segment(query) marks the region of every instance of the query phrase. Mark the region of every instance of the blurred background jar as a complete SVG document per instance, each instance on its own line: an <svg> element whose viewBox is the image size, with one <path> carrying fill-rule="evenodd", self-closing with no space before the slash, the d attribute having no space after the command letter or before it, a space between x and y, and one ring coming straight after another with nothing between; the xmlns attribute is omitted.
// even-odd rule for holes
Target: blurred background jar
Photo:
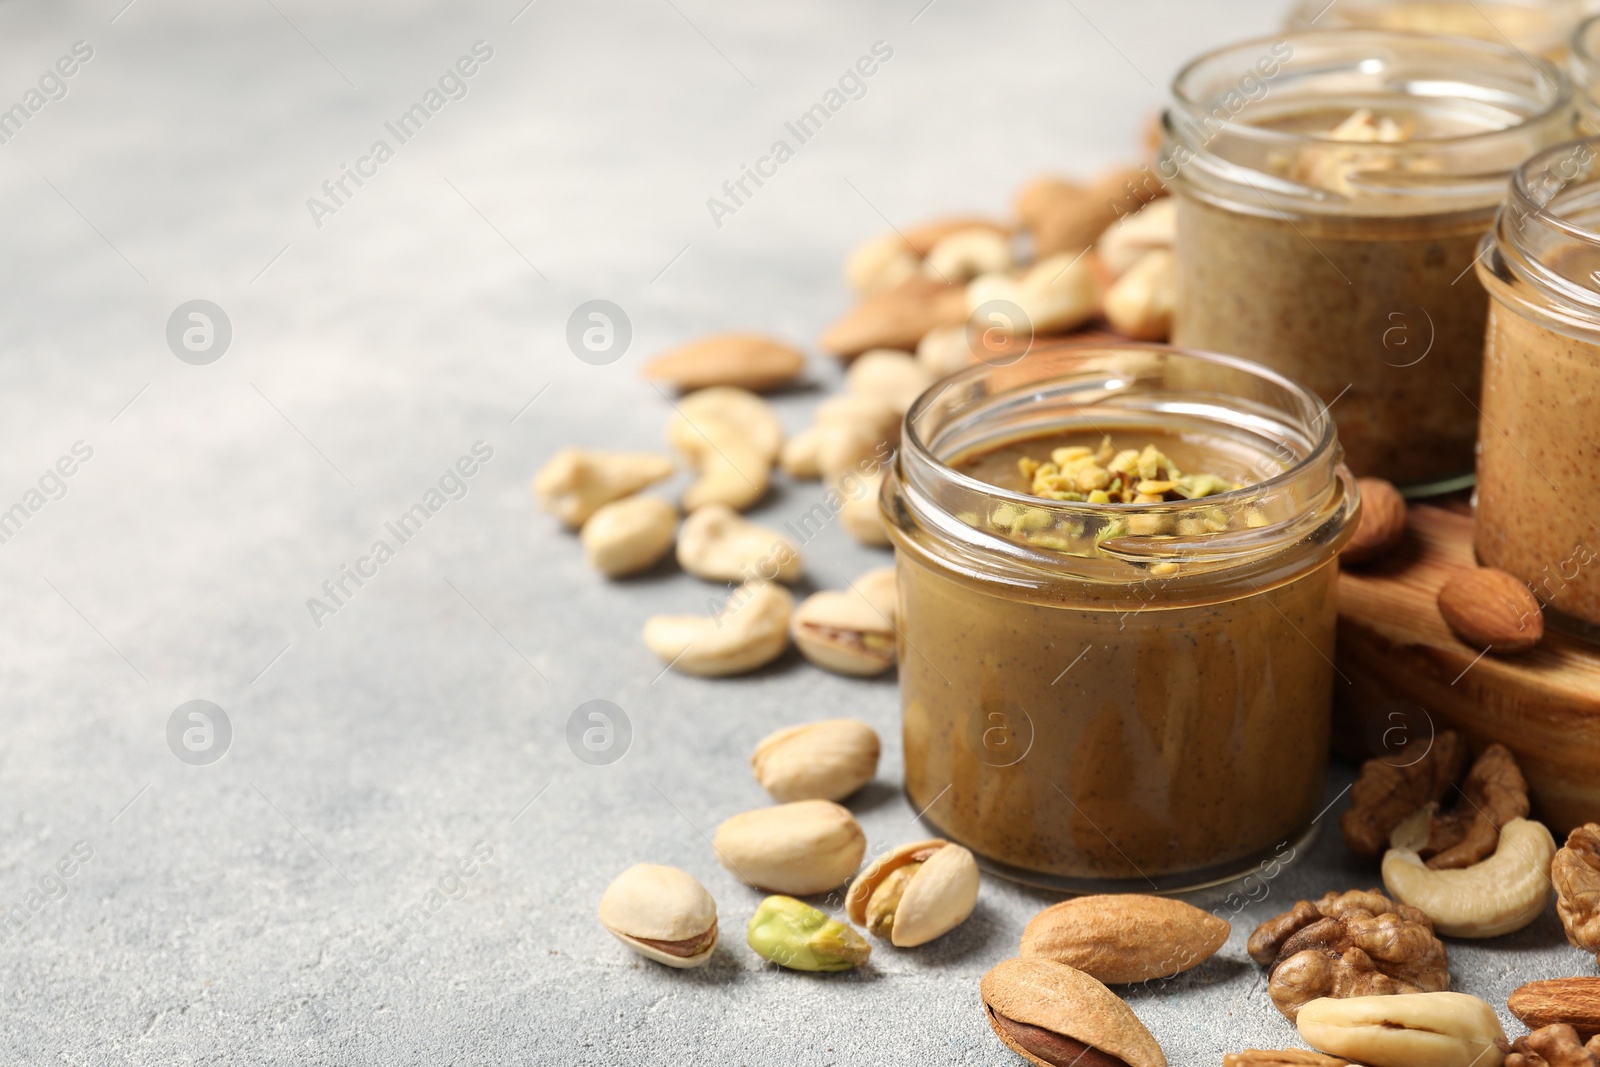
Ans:
<svg viewBox="0 0 1600 1067"><path fill-rule="evenodd" d="M1600 638L1600 163L1600 140L1585 140L1551 148L1528 161L1517 174L1493 232L1485 238L1477 273L1491 296L1483 394L1474 548L1482 562L1523 578L1546 607L1551 623L1592 639Z"/></svg>
<svg viewBox="0 0 1600 1067"><path fill-rule="evenodd" d="M1332 412L1352 470L1393 481L1414 495L1453 490L1471 483L1487 298L1470 269L1514 169L1537 150L1573 136L1576 112L1570 82L1553 65L1494 42L1379 31L1342 30L1245 41L1202 56L1178 73L1158 171L1177 195L1179 281L1172 336L1175 345L1243 356L1271 367L1317 391Z"/></svg>
<svg viewBox="0 0 1600 1067"><path fill-rule="evenodd" d="M1294 9L1288 25L1291 30L1371 29L1464 36L1513 45L1520 50L1558 60L1564 56L1574 27L1586 16L1600 10L1592 0L1332 0L1304 0Z"/></svg>

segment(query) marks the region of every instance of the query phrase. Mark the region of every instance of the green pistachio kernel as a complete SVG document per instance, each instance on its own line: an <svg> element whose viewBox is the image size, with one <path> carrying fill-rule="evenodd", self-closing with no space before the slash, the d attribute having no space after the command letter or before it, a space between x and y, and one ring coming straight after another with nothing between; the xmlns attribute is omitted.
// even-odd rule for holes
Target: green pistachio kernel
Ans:
<svg viewBox="0 0 1600 1067"><path fill-rule="evenodd" d="M830 972L849 970L867 961L871 948L867 941L851 927L830 917L824 912L789 896L770 896L761 902L747 929L747 943L761 957L784 967L801 971Z"/></svg>

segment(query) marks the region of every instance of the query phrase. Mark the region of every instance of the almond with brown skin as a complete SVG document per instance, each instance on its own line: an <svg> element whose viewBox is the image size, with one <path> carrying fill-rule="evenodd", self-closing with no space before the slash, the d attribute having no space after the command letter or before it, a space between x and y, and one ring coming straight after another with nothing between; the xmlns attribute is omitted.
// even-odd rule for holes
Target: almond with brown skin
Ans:
<svg viewBox="0 0 1600 1067"><path fill-rule="evenodd" d="M1155 1039L1124 1002L1094 978L1069 966L1046 959L1012 959L1001 962L983 976L980 986L986 1017L1003 1044L1036 1067L1167 1067L1167 1061Z"/></svg>
<svg viewBox="0 0 1600 1067"><path fill-rule="evenodd" d="M1437 602L1443 619L1458 638L1475 648L1501 653L1515 653L1534 647L1542 638L1544 628L1540 604L1523 582L1506 572L1491 567L1463 570L1447 581L1438 593Z"/></svg>
<svg viewBox="0 0 1600 1067"><path fill-rule="evenodd" d="M787 385L797 379L806 365L803 353L771 337L748 333L731 333L711 336L690 342L660 355L645 365L642 372L645 378L665 382L684 392L716 386L730 386L761 392Z"/></svg>
<svg viewBox="0 0 1600 1067"><path fill-rule="evenodd" d="M1391 482L1377 478L1361 478L1357 481L1361 502L1361 512L1355 534L1339 552L1340 565L1358 565L1381 557L1398 545L1405 534L1407 507L1404 498Z"/></svg>
<svg viewBox="0 0 1600 1067"><path fill-rule="evenodd" d="M1132 894L1087 896L1063 901L1040 912L1029 922L1022 936L1020 953L1023 958L1046 958L1070 965L1109 985L1135 983L1181 973L1209 959L1226 941L1231 928L1228 922L1183 902L1154 896Z"/></svg>
<svg viewBox="0 0 1600 1067"><path fill-rule="evenodd" d="M1600 1032L1600 977L1575 977L1527 983L1513 992L1507 1000L1510 1012L1531 1029L1538 1029L1549 1025L1564 1024L1573 1027L1584 1041Z"/></svg>
<svg viewBox="0 0 1600 1067"><path fill-rule="evenodd" d="M871 295L829 327L820 340L821 348L846 359L875 348L913 351L923 336L934 328L963 324L967 320L966 287L918 276Z"/></svg>

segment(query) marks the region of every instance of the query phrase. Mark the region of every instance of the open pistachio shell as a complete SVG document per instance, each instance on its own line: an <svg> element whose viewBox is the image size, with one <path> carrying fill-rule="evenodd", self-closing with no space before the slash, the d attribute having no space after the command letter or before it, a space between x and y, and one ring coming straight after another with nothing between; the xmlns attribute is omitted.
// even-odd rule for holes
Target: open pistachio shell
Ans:
<svg viewBox="0 0 1600 1067"><path fill-rule="evenodd" d="M667 866L637 864L618 875L606 890L599 905L599 921L624 944L645 957L675 968L699 967L710 961L717 943L717 917L714 899L695 878L683 871Z"/></svg>
<svg viewBox="0 0 1600 1067"><path fill-rule="evenodd" d="M889 933L890 942L899 947L916 947L949 932L969 917L978 899L979 871L971 851L938 838L904 844L876 860L854 880L847 896L847 910L852 920L871 929L869 914L875 894L901 871L917 865L900 889Z"/></svg>

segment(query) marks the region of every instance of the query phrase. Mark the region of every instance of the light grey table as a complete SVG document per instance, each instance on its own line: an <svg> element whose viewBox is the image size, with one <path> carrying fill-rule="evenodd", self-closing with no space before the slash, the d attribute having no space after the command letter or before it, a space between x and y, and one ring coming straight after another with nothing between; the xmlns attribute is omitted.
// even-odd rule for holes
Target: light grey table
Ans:
<svg viewBox="0 0 1600 1067"><path fill-rule="evenodd" d="M714 683L665 674L636 637L648 614L702 609L708 590L672 572L608 586L584 568L576 541L531 507L528 476L561 444L660 448L667 403L634 373L650 352L712 329L758 328L807 342L848 303L838 266L848 247L886 226L953 210L1002 211L1021 179L1044 170L1086 173L1130 157L1175 65L1202 46L1273 28L1276 4L1186 2L713 4L702 0L313 3L309 0L0 2L0 108L17 103L0 150L8 252L0 263L0 509L19 505L0 547L0 985L0 1060L7 1064L1010 1063L982 1020L975 985L1047 896L992 881L962 931L919 952L879 951L867 973L820 978L761 969L739 934L758 896L717 867L706 839L719 819L765 800L744 769L753 741L781 724L847 713L874 723L889 742L879 780L854 806L875 843L916 833L900 793L895 686L826 676L792 657L754 677ZM1223 1050L1292 1040L1241 946L1251 924L1302 895L1373 882L1326 834L1314 857L1238 916L1234 938L1216 961L1133 1002L1177 1064L1216 1064ZM717 895L728 936L712 967L684 975L638 961L598 927L593 908L611 875L640 859L686 867ZM1522 979L1584 968L1551 916L1503 944L1451 949L1457 986L1499 1001ZM706 207L879 40L894 53L835 116L729 215ZM633 336L621 360L597 367L575 359L564 338L570 314L592 298L624 308ZM593 698L623 707L633 732L620 761L591 767L568 750L568 717ZM834 586L884 559L830 528L807 549L812 582ZM796 429L839 371L820 355L780 413ZM783 485L757 514L775 523L808 509L818 487ZM441 484L451 493L404 542L386 527ZM493 455L458 482L446 475L476 444ZM184 304L212 302L210 341ZM209 700L213 734L179 707ZM383 539L393 558L362 562Z"/></svg>

